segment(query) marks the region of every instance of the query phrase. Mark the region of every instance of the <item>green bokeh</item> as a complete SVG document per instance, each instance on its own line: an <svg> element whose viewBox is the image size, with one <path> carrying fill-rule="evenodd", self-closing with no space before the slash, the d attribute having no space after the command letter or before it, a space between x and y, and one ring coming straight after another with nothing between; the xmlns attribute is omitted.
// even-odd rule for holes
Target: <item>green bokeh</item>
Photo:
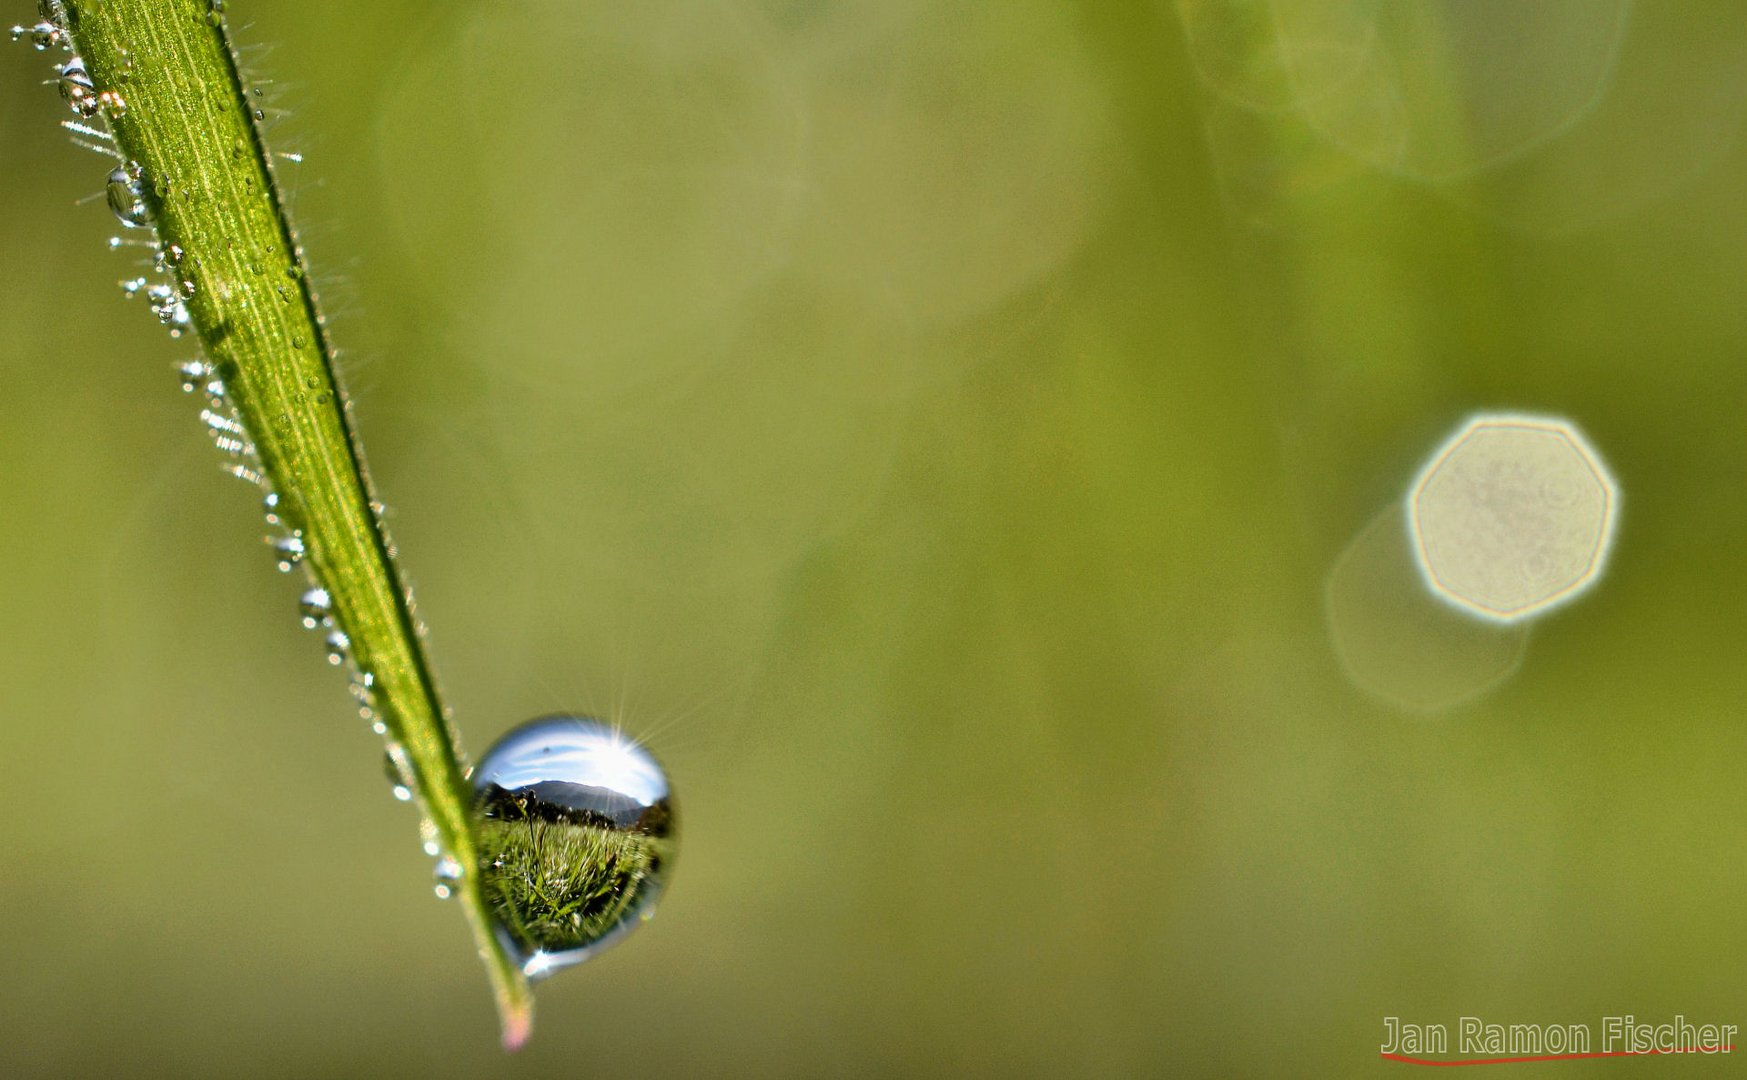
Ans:
<svg viewBox="0 0 1747 1080"><path fill-rule="evenodd" d="M647 739L668 766L685 819L684 847L658 919L608 954L543 986L533 1043L507 1060L461 914L435 899L412 813L388 797L379 751L266 553L254 495L223 477L171 370L181 350L115 288L137 253L108 251L102 160L67 143L44 58L20 44L0 55L0 567L9 633L0 656L0 1076L1348 1076L1375 1070L1383 1020L1590 1023L1609 1014L1743 1024L1744 731L1747 208L1747 27L1729 4L1558 4L1392 5L1167 4L785 0L500 5L231 1L231 19L271 103L288 181L379 484L469 748L538 713L592 710ZM1593 592L1535 625L1515 674L1482 699L1429 717L1366 694L1337 661L1324 609L1327 571L1465 415L1497 407L1570 416L1606 459L1625 497L1611 568Z"/></svg>

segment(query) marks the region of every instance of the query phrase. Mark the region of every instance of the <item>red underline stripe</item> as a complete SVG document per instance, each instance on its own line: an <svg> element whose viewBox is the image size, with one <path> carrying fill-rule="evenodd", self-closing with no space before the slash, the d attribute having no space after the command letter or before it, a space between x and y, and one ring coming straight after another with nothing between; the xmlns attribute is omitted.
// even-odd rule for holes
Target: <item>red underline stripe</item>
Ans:
<svg viewBox="0 0 1747 1080"><path fill-rule="evenodd" d="M1530 1063L1586 1059L1695 1053L1715 1054L1733 1052L1733 1044L1725 1046L1663 1050L1588 1052L1515 1057L1497 1057L1457 1060L1437 1060L1392 1053L1380 1053L1382 1059L1408 1064L1445 1067L1514 1063Z"/></svg>

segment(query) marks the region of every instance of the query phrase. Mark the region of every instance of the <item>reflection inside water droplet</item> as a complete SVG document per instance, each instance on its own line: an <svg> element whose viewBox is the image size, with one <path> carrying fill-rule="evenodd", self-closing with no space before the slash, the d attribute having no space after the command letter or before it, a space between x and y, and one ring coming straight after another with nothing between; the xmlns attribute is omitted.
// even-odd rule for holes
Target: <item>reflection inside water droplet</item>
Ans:
<svg viewBox="0 0 1747 1080"><path fill-rule="evenodd" d="M292 535L273 540L272 545L278 557L277 568L282 572L288 572L295 566L302 562L305 552L305 546L300 536Z"/></svg>
<svg viewBox="0 0 1747 1080"><path fill-rule="evenodd" d="M331 610L331 599L326 589L317 587L307 590L300 596L299 607L302 624L306 629L314 629L328 621Z"/></svg>
<svg viewBox="0 0 1747 1080"><path fill-rule="evenodd" d="M488 752L474 773L481 888L505 945L517 955L528 978L538 978L591 957L651 917L675 855L677 840L671 794L664 771L649 753L622 733L590 719L561 715L532 720L505 735Z"/></svg>
<svg viewBox="0 0 1747 1080"><path fill-rule="evenodd" d="M81 58L74 56L58 69L60 95L74 113L84 117L91 117L98 111L99 105L93 83Z"/></svg>
<svg viewBox="0 0 1747 1080"><path fill-rule="evenodd" d="M327 658L329 663L337 666L345 661L350 645L348 636L342 632L337 630L330 633L326 638Z"/></svg>
<svg viewBox="0 0 1747 1080"><path fill-rule="evenodd" d="M109 207L122 224L130 228L144 227L154 219L150 209L144 200L144 189L141 180L142 173L138 164L127 164L113 169L108 176L106 184L106 196ZM63 75L63 88L67 84Z"/></svg>

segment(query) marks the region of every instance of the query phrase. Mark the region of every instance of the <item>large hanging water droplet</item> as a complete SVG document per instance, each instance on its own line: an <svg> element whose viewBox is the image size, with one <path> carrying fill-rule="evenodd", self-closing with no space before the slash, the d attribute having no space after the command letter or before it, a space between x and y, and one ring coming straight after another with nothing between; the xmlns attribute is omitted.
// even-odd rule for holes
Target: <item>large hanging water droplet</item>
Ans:
<svg viewBox="0 0 1747 1080"><path fill-rule="evenodd" d="M141 169L136 163L116 167L108 176L106 186L107 201L111 209L123 225L132 228L145 226L151 223L153 216L149 206L145 203Z"/></svg>
<svg viewBox="0 0 1747 1080"><path fill-rule="evenodd" d="M558 714L527 722L504 736L488 751L474 773L480 885L501 937L530 978L539 978L597 954L652 916L676 853L677 838L672 797L664 771L646 750L615 729L586 718Z"/></svg>

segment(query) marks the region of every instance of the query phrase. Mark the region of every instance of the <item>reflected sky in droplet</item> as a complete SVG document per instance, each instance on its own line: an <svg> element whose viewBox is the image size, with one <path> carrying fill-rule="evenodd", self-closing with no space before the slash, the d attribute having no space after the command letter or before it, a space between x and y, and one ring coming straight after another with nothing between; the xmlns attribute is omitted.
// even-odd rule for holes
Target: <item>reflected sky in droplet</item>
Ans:
<svg viewBox="0 0 1747 1080"><path fill-rule="evenodd" d="M493 783L510 791L559 777L574 783L613 790L647 807L668 796L668 786L659 764L635 742L616 730L567 716L545 718L517 732L495 747L474 778L476 786Z"/></svg>

